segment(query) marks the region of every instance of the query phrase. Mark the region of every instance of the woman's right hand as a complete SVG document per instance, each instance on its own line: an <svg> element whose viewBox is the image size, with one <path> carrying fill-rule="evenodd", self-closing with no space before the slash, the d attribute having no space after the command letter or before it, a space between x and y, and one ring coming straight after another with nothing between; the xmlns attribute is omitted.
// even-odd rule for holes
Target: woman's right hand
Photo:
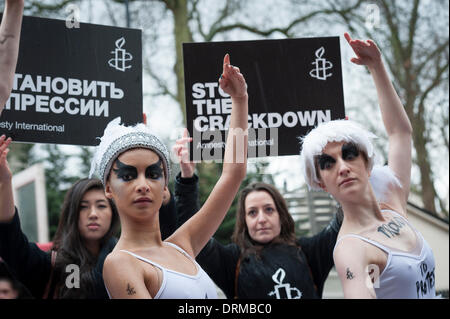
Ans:
<svg viewBox="0 0 450 319"><path fill-rule="evenodd" d="M8 147L12 140L4 135L3 134L0 138L0 183L6 182L10 182L12 178L12 174L7 161L7 155L9 151Z"/></svg>
<svg viewBox="0 0 450 319"><path fill-rule="evenodd" d="M174 153L179 161L181 173L181 178L190 178L194 176L195 170L195 163L190 161L189 156L189 150L186 143L192 142L192 137L189 137L188 129L185 129L181 138L176 140L176 144L172 148Z"/></svg>
<svg viewBox="0 0 450 319"><path fill-rule="evenodd" d="M357 57L350 58L352 62L358 65L365 65L370 68L372 68L381 63L381 53L379 49L375 43L371 40L364 41L357 39L352 39L348 33L344 33L345 38L353 50Z"/></svg>

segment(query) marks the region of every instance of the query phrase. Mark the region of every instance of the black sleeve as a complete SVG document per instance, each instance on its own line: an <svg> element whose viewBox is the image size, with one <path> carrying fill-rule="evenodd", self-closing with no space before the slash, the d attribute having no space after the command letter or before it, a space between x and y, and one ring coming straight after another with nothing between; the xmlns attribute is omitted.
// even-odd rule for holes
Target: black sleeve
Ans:
<svg viewBox="0 0 450 319"><path fill-rule="evenodd" d="M166 205L162 205L159 212L159 216L160 228L162 240L164 240L172 234L177 228L177 215L175 201L173 194L170 191L170 201Z"/></svg>
<svg viewBox="0 0 450 319"><path fill-rule="evenodd" d="M342 211L339 209L330 222L321 232L311 237L303 237L298 239L299 244L306 256L313 276L314 282L317 288L319 296L322 296L323 288L325 281L327 278L330 271L334 264L333 257L333 251L339 230L342 223Z"/></svg>
<svg viewBox="0 0 450 319"><path fill-rule="evenodd" d="M234 298L235 290L235 275L237 263L240 255L240 251L237 245L233 244L223 245L212 237L208 243L198 255L196 258L197 261L215 283L225 294L228 299Z"/></svg>
<svg viewBox="0 0 450 319"><path fill-rule="evenodd" d="M45 288L50 276L51 268L51 259L49 254L39 249L35 243L30 243L21 229L19 216L16 208L15 214L11 222L4 223L0 223L0 255L9 267L18 280L27 287L31 293L35 298L41 298L44 292Z"/></svg>
<svg viewBox="0 0 450 319"><path fill-rule="evenodd" d="M223 245L212 237L207 244L197 256L196 260L215 283L225 294L229 298L234 298L234 293L235 271L239 255L239 249L236 244ZM198 184L198 178L195 174L192 178L181 178L181 174L176 175L175 190L175 202L177 207L178 223L180 226L195 214L199 209L198 195L199 191Z"/></svg>
<svg viewBox="0 0 450 319"><path fill-rule="evenodd" d="M103 270L104 262L109 253L113 250L117 242L117 238L112 237L108 242L104 244L98 256L96 265L92 271L92 273L94 284L94 293L92 297L94 299L109 299L105 286L102 274Z"/></svg>
<svg viewBox="0 0 450 319"><path fill-rule="evenodd" d="M177 217L177 223L178 227L182 225L197 212L200 208L198 199L199 195L198 176L194 174L192 178L182 178L180 172L175 179L175 202Z"/></svg>

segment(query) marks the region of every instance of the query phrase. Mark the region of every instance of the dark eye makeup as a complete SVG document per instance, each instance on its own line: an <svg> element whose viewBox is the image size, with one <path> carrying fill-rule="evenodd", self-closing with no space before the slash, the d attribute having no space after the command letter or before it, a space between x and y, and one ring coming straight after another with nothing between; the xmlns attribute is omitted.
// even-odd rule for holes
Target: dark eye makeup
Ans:
<svg viewBox="0 0 450 319"><path fill-rule="evenodd" d="M360 152L357 146L353 143L344 143L341 148L341 152L343 160L351 160L359 156ZM325 154L318 155L316 158L320 170L324 170L332 167L332 166L336 161L333 157L329 155L324 153Z"/></svg>
<svg viewBox="0 0 450 319"><path fill-rule="evenodd" d="M331 167L336 161L334 158L326 154L322 154L317 156L317 161L320 169L323 170Z"/></svg>
<svg viewBox="0 0 450 319"><path fill-rule="evenodd" d="M113 169L119 179L121 179L125 181L128 181L133 179L137 177L137 169L133 166L127 165L123 163L118 159L117 158L116 163L117 169Z"/></svg>
<svg viewBox="0 0 450 319"><path fill-rule="evenodd" d="M133 166L124 164L117 158L116 163L117 169L113 169L119 179L121 179L125 181L129 181L133 179L137 178L138 174L137 168ZM161 160L158 161L158 162L151 165L146 168L145 173L146 178L154 179L158 179L163 176L163 172Z"/></svg>
<svg viewBox="0 0 450 319"><path fill-rule="evenodd" d="M341 153L342 151L342 158L345 160L350 160L355 158L358 157L360 152L357 146L353 143L346 143L342 145Z"/></svg>
<svg viewBox="0 0 450 319"><path fill-rule="evenodd" d="M157 179L161 178L163 176L163 172L161 160L158 161L158 162L147 167L145 172L146 178Z"/></svg>

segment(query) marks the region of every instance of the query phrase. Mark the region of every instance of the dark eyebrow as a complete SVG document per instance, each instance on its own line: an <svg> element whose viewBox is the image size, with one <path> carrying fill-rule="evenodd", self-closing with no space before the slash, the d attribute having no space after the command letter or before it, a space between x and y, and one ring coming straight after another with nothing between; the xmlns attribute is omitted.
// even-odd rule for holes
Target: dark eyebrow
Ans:
<svg viewBox="0 0 450 319"><path fill-rule="evenodd" d="M159 159L159 161L153 164L148 166L145 171L146 176L148 176L152 174L156 174L157 175L151 178L161 179L164 175L163 172L163 169L161 159Z"/></svg>
<svg viewBox="0 0 450 319"><path fill-rule="evenodd" d="M137 168L133 166L122 163L119 159L118 160L117 158L115 163L117 167L117 169L112 169L119 177L119 173L124 174L122 173L128 172L132 172L137 174Z"/></svg>
<svg viewBox="0 0 450 319"><path fill-rule="evenodd" d="M161 159L159 159L158 162L157 162L153 164L148 166L147 169L151 168L150 169L155 167L155 166L161 169L161 165L162 165Z"/></svg>
<svg viewBox="0 0 450 319"><path fill-rule="evenodd" d="M118 158L116 161L117 168L120 169L126 168L133 169L137 169L133 166L122 163Z"/></svg>
<svg viewBox="0 0 450 319"><path fill-rule="evenodd" d="M94 203L107 203L109 202L105 199L98 199L97 201L96 199ZM80 204L89 204L89 201L87 200L82 200L81 199Z"/></svg>

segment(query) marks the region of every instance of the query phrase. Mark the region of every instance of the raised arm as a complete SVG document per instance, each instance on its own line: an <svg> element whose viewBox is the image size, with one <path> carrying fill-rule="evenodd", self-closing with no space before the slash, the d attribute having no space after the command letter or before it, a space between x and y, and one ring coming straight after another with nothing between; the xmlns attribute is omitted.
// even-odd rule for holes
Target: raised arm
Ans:
<svg viewBox="0 0 450 319"><path fill-rule="evenodd" d="M0 28L0 116L12 89L18 54L23 10L24 4L24 0L5 0L5 7Z"/></svg>
<svg viewBox="0 0 450 319"><path fill-rule="evenodd" d="M376 87L382 119L388 136L389 143L388 160L388 164L402 184L402 188L394 190L390 199L391 203L395 206L401 205L405 209L410 187L411 161L411 152L412 130L411 124L402 104L390 80L382 59L380 50L372 40L363 41L351 39L349 34L345 32L345 37L355 53L357 57L350 60L354 63L367 66L372 76Z"/></svg>
<svg viewBox="0 0 450 319"><path fill-rule="evenodd" d="M230 126L226 143L222 173L219 179L208 198L201 209L167 240L175 243L180 246L193 256L197 255L216 231L223 220L238 190L240 185L246 174L247 155L248 97L245 80L239 69L230 65L230 58L228 54L224 57L222 77L219 79L220 88L232 97L232 108Z"/></svg>
<svg viewBox="0 0 450 319"><path fill-rule="evenodd" d="M6 139L5 135L0 136L0 223L4 222L8 222L12 220L15 212L12 185L12 174L9 168L7 160L7 155L9 151L8 147L11 142L11 138Z"/></svg>

